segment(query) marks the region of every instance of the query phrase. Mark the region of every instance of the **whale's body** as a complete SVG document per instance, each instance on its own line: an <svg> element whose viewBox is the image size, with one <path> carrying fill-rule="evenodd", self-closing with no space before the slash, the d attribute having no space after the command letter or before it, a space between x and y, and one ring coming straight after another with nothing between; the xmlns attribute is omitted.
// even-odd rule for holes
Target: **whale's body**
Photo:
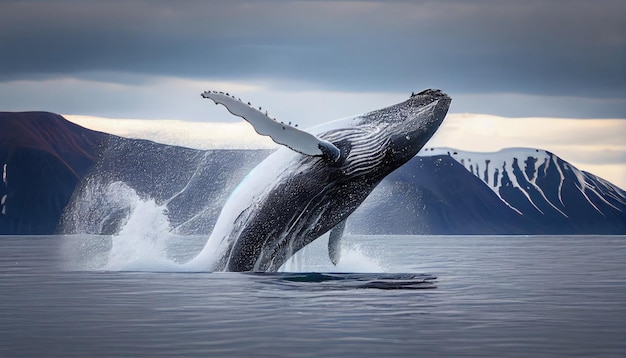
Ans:
<svg viewBox="0 0 626 358"><path fill-rule="evenodd" d="M230 196L203 251L195 260L212 261L212 270L243 271L276 271L290 256L330 230L329 253L334 263L339 259L338 248L346 218L359 206L382 179L414 156L435 132L445 117L451 100L440 91L426 90L399 104L358 116L331 122L306 130L320 141L320 153L304 154L298 152L297 141L280 148L269 156L247 175ZM323 149L325 145L335 146L330 150Z"/></svg>

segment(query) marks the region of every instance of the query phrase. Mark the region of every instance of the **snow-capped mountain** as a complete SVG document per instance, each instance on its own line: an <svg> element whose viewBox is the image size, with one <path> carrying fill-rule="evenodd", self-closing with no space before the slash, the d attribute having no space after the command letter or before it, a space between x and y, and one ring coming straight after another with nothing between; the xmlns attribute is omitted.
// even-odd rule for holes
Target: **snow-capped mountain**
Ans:
<svg viewBox="0 0 626 358"><path fill-rule="evenodd" d="M522 215L536 212L542 215L554 214L569 218L568 214L574 215L571 205L566 206L565 202L574 194L580 198L583 206L591 208L600 215L605 215L602 208L609 208L623 213L626 206L626 198L622 190L610 183L589 173L582 171L548 151L530 148L509 148L493 153L466 152L449 148L429 148L422 151L421 156L449 155L486 184L505 203L512 209Z"/></svg>
<svg viewBox="0 0 626 358"><path fill-rule="evenodd" d="M510 148L492 153L467 152L451 148L424 148L412 161L388 177L378 189L396 200L388 201L375 192L354 216L362 226L374 219L368 215L360 216L369 210L378 214L393 213L370 233L400 228L408 233L465 234L603 234L626 232L626 192L614 185L592 174L582 171L550 152L532 148ZM415 218L412 225L403 225L402 222L410 222L406 213ZM391 222L390 227L386 227L385 222ZM407 194L412 200L406 200Z"/></svg>

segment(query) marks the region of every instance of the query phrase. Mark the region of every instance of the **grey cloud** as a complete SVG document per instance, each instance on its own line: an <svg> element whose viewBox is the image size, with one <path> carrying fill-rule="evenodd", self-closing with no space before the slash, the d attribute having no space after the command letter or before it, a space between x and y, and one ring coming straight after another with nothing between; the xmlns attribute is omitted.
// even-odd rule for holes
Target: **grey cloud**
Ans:
<svg viewBox="0 0 626 358"><path fill-rule="evenodd" d="M83 72L114 71L216 79L280 79L282 84L291 79L321 88L341 90L409 90L435 86L462 93L506 92L551 95L623 98L626 94L625 71L626 30L623 19L626 7L621 0L580 1L576 0L532 1L369 1L176 1L67 1L0 1L0 80L56 76L80 76Z"/></svg>

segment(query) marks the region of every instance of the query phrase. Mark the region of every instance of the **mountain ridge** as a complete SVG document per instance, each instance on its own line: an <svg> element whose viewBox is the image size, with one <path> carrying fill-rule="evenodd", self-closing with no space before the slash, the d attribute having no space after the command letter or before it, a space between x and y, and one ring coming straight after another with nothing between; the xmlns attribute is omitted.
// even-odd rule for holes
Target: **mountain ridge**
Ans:
<svg viewBox="0 0 626 358"><path fill-rule="evenodd" d="M183 234L207 234L227 197L244 175L268 154L270 150L202 150L166 145L147 140L124 138L87 129L66 120L61 115L45 112L0 112L0 168L3 174L0 184L0 234L43 234L79 232L78 226L62 226L88 184L99 180L105 189L111 182L122 181L141 196L168 203L169 221ZM620 188L601 178L579 169L550 152L532 148L508 148L494 153L477 153L442 147L425 149L408 163L387 177L348 220L348 232L366 234L515 234L626 234L626 193ZM104 233L102 227L115 231L122 223L94 226L91 233ZM74 212L78 221L89 221ZM100 196L112 195L101 191Z"/></svg>

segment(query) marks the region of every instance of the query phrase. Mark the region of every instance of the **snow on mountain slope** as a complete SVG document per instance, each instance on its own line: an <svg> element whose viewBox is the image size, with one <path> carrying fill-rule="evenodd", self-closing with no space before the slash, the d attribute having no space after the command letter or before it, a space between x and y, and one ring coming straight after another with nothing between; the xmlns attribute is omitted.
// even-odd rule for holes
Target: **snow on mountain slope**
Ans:
<svg viewBox="0 0 626 358"><path fill-rule="evenodd" d="M468 152L446 147L440 148L424 148L419 155L423 157L447 155L454 159L475 176L483 181L508 207L522 215L545 215L569 218L576 207L580 208L584 206L603 216L607 215L606 210L626 213L626 195L624 191L607 181L579 169L550 152L544 150L531 148L509 148L489 153ZM573 197L577 197L576 205L571 205Z"/></svg>

